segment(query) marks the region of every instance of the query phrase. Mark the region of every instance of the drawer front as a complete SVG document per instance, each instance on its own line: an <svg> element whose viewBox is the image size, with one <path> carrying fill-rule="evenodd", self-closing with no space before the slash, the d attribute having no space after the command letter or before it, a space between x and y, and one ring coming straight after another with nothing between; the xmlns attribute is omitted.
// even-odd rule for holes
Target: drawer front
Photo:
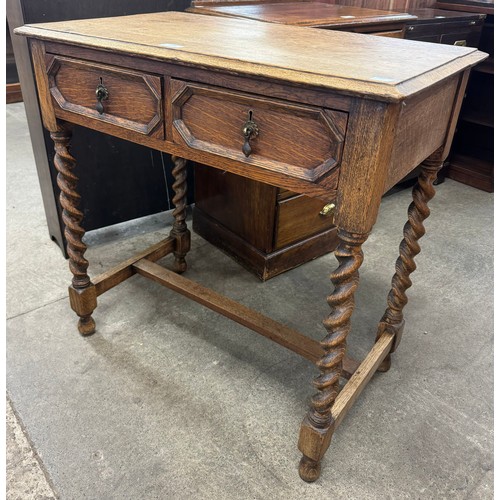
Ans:
<svg viewBox="0 0 500 500"><path fill-rule="evenodd" d="M332 213L325 215L319 215L325 204L323 201L307 197L303 195L299 195L294 197L278 202L278 206L275 249L279 249L318 233L333 227L333 217Z"/></svg>
<svg viewBox="0 0 500 500"><path fill-rule="evenodd" d="M164 129L163 125L161 77L126 69L119 69L112 66L99 64L58 56L53 56L49 61L48 72L50 91L54 99L59 107L64 110L86 116L91 119L116 125L146 135L151 135L158 138L164 138ZM99 85L103 86L107 94L106 98L101 100L102 112L98 112L98 102L96 91Z"/></svg>
<svg viewBox="0 0 500 500"><path fill-rule="evenodd" d="M347 120L347 113L332 110L300 105L202 85L172 80L172 94L173 138L174 142L187 145L192 148L207 151L254 166L313 182L337 167L340 163ZM253 135L248 142L251 150L247 156L243 151L245 140L243 129L250 116L258 128L258 134Z"/></svg>
<svg viewBox="0 0 500 500"><path fill-rule="evenodd" d="M444 44L453 45L457 45L471 47L478 47L480 38L480 31L477 30L473 31L469 31L465 33L461 32L457 33L451 33L443 34L441 37L440 43Z"/></svg>
<svg viewBox="0 0 500 500"><path fill-rule="evenodd" d="M482 26L482 21L462 21L464 22L442 23L426 23L411 25L406 28L405 38L413 40L438 42L444 44L458 44L473 47L477 47L479 42Z"/></svg>

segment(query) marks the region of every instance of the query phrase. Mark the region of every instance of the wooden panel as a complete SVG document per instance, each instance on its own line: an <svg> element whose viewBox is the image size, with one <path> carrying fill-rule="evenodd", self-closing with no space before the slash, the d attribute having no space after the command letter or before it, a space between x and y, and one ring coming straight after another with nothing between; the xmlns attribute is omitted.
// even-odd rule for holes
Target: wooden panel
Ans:
<svg viewBox="0 0 500 500"><path fill-rule="evenodd" d="M22 96L21 87L19 83L13 83L11 84L7 84L6 87L6 102L7 104L11 103L22 102L23 98Z"/></svg>
<svg viewBox="0 0 500 500"><path fill-rule="evenodd" d="M328 3L355 6L386 10L394 10L400 12L408 12L412 9L421 8L425 8L434 6L434 0L322 0Z"/></svg>
<svg viewBox="0 0 500 500"><path fill-rule="evenodd" d="M393 31L381 32L373 33L373 35L386 37L395 38L403 38L403 30L397 30Z"/></svg>
<svg viewBox="0 0 500 500"><path fill-rule="evenodd" d="M163 138L161 87L161 81L160 77L129 70L122 70L110 66L76 60L59 56L49 57L48 71L50 91L58 106L65 110L80 114L92 119L106 122L144 134L149 135L156 128L155 137ZM101 83L109 93L109 97L101 102L105 111L101 114L97 110L96 88Z"/></svg>
<svg viewBox="0 0 500 500"><path fill-rule="evenodd" d="M262 252L235 233L227 229L202 211L195 207L193 214L193 230L205 239L231 256L244 267L255 274L264 281L286 271L334 250L338 243L336 227L326 231L316 234L289 246L267 253ZM270 230L269 235L274 234Z"/></svg>
<svg viewBox="0 0 500 500"><path fill-rule="evenodd" d="M450 157L450 162L447 171L447 176L452 179L485 191L490 193L494 191L494 177L493 162L484 161L474 157L455 154Z"/></svg>
<svg viewBox="0 0 500 500"><path fill-rule="evenodd" d="M269 170L285 173L294 177L314 182L334 170L340 163L347 120L347 113L297 105L283 101L272 100L246 94L172 80L173 100L174 142L188 145L193 148L211 152ZM258 127L258 135L250 141L251 153L247 158L242 151L245 140L242 130L250 115ZM335 189L335 183L332 179L331 186Z"/></svg>
<svg viewBox="0 0 500 500"><path fill-rule="evenodd" d="M287 26L250 20L198 15L186 13L166 12L166 13L91 20L81 20L25 26L15 32L28 36L97 48L112 52L125 53L189 65L199 65L227 72L237 72L310 86L329 88L344 94L370 96L389 102L399 102L407 96L417 93L430 85L481 61L486 57L474 49L443 45L437 46L421 58L422 48L418 43L382 37L361 37L356 34L330 30L317 30L312 45L310 31L296 26ZM203 36L193 37L192 32L202 33Z"/></svg>
<svg viewBox="0 0 500 500"><path fill-rule="evenodd" d="M441 9L458 11L476 13L482 13L490 15L494 15L494 4L493 0L458 0L444 1L445 0L436 2L436 7Z"/></svg>
<svg viewBox="0 0 500 500"><path fill-rule="evenodd" d="M333 215L328 215L324 216L319 214L325 204L320 200L312 199L302 195L278 202L278 210L275 248L278 249L317 233L329 229L333 227Z"/></svg>
<svg viewBox="0 0 500 500"><path fill-rule="evenodd" d="M273 248L273 236L274 232L277 188L272 186L241 177L224 171L213 169L203 165L195 164L195 193L196 207L211 217L215 219L227 229L235 233L261 252L270 252Z"/></svg>
<svg viewBox="0 0 500 500"><path fill-rule="evenodd" d="M352 26L370 24L381 25L385 23L404 22L414 17L409 14L400 12L395 12L339 5L334 5L318 2L284 2L280 3L265 3L249 5L232 5L222 6L215 4L211 6L195 7L189 10L195 13L252 19L267 22L303 26L326 27Z"/></svg>
<svg viewBox="0 0 500 500"><path fill-rule="evenodd" d="M408 101L401 111L399 129L397 133L388 176L386 180L384 191L389 189L417 166L428 156L430 151L436 150L445 140L450 122L452 110L459 82L459 76L457 75L438 87L424 93L420 96Z"/></svg>

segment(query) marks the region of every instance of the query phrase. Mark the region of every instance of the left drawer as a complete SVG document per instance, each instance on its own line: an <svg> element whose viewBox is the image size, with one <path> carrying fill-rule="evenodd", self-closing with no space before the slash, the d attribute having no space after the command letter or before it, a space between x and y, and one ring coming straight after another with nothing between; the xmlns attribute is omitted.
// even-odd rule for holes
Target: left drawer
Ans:
<svg viewBox="0 0 500 500"><path fill-rule="evenodd" d="M97 64L81 60L52 55L49 57L47 70L50 92L55 102L56 114L57 108L84 116L92 121L104 122L160 139L164 139L164 132L162 96L162 78L159 76L101 64Z"/></svg>

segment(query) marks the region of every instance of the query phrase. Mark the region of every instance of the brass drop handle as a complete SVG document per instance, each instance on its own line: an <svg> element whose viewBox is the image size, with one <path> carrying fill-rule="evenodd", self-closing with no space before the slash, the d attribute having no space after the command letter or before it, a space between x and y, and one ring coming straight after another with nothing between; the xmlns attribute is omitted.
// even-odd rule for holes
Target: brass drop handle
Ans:
<svg viewBox="0 0 500 500"><path fill-rule="evenodd" d="M107 100L109 97L109 93L108 89L104 86L103 81L101 76L100 78L100 82L97 86L96 91L96 96L97 100L96 109L100 115L104 113L104 107L102 101Z"/></svg>
<svg viewBox="0 0 500 500"><path fill-rule="evenodd" d="M250 140L258 136L259 132L258 126L252 119L253 111L250 110L248 113L248 118L242 129L243 135L245 139L242 149L242 151L246 157L249 157L252 152L252 149L250 144Z"/></svg>
<svg viewBox="0 0 500 500"><path fill-rule="evenodd" d="M319 213L319 215L323 216L327 216L328 215L332 212L335 207L335 204L333 203L328 203L330 204L326 204Z"/></svg>

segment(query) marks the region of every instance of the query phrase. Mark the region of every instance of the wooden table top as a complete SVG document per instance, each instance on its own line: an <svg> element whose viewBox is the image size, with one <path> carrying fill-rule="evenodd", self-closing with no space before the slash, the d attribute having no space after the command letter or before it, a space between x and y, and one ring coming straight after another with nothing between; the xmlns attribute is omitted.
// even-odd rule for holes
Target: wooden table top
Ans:
<svg viewBox="0 0 500 500"><path fill-rule="evenodd" d="M173 12L29 25L16 29L14 33L41 39L192 66L201 66L303 85L326 88L350 95L371 96L381 101L396 102L418 92L443 79L483 60L488 56L474 48L435 44L430 51L428 43L328 30L317 30L311 39L308 29L249 20Z"/></svg>
<svg viewBox="0 0 500 500"><path fill-rule="evenodd" d="M200 6L191 8L190 11L223 16L247 18L266 22L295 25L299 26L330 27L350 25L381 24L386 23L403 22L416 18L407 13L379 10L350 6L336 5L317 2L285 2L283 3L270 3L247 5L232 5L218 6L217 4Z"/></svg>

